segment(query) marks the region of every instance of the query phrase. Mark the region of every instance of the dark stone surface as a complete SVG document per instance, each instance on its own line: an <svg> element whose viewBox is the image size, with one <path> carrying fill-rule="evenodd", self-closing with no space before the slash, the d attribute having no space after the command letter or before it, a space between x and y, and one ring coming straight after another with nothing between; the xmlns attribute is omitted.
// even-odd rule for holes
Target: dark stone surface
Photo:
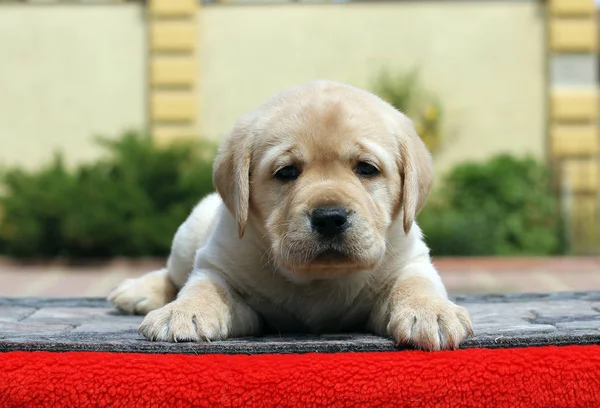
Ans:
<svg viewBox="0 0 600 408"><path fill-rule="evenodd" d="M52 299L28 298L0 298L0 351L26 350L31 351L92 351L201 354L219 353L236 354L331 352L388 351L398 350L390 339L360 333L316 336L272 336L260 338L244 338L208 343L172 343L150 342L136 332L143 317L118 314L104 299L86 298ZM455 296L454 300L468 309L472 316L476 336L465 341L460 348L501 348L552 345L600 344L600 292L588 292L582 293L563 292L544 294Z"/></svg>

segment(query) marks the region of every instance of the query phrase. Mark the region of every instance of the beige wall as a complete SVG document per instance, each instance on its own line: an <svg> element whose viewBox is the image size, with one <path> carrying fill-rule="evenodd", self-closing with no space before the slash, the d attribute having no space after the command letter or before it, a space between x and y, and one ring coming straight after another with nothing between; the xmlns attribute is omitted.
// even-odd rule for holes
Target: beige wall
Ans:
<svg viewBox="0 0 600 408"><path fill-rule="evenodd" d="M481 158L500 151L534 154L538 157L544 155L544 72L543 7L538 1L478 1L464 2L416 1L412 2L336 5L284 5L267 7L255 6L206 6L201 14L201 83L204 89L201 107L202 128L206 136L217 137L225 133L237 116L250 109L281 88L319 77L349 82L367 88L377 71L385 66L401 69L420 68L424 84L439 95L446 110L445 129L449 139L436 161L440 171L460 160Z"/></svg>
<svg viewBox="0 0 600 408"><path fill-rule="evenodd" d="M64 150L69 163L96 157L99 149L91 142L94 135L115 136L126 128L145 126L145 41L142 9L138 6L124 5L26 5L0 5L0 166L22 164L35 166L50 159L55 149Z"/></svg>
<svg viewBox="0 0 600 408"><path fill-rule="evenodd" d="M206 137L217 138L227 131L237 116L254 107L279 89L318 77L336 79L367 88L378 70L386 66L399 69L420 68L424 84L438 94L446 111L445 130L449 141L436 160L440 171L463 159L481 158L499 151L544 155L544 54L542 5L536 1L498 1L363 3L344 5L204 6L199 16L199 81L201 93L199 115L202 132ZM127 128L141 128L145 125L146 53L144 14L141 5L24 5L0 5L0 165L25 164L32 166L49 159L53 149L64 149L70 162L91 159L99 153L91 138L97 134L115 135Z"/></svg>

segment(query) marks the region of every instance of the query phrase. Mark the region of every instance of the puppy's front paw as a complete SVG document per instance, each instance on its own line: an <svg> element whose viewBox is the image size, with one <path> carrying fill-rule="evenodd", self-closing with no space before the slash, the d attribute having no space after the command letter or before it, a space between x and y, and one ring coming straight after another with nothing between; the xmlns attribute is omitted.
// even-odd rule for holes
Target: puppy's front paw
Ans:
<svg viewBox="0 0 600 408"><path fill-rule="evenodd" d="M392 311L387 329L389 334L393 337L397 344L409 344L425 350L455 349L468 336L473 334L472 324L468 312L463 308L445 299L433 296L415 295L403 300L395 305Z"/></svg>
<svg viewBox="0 0 600 408"><path fill-rule="evenodd" d="M126 313L133 314L145 314L153 310L160 308L173 300L177 294L177 290L170 280L166 269L152 272L135 279L127 279L122 282L108 295L108 300L120 310Z"/></svg>
<svg viewBox="0 0 600 408"><path fill-rule="evenodd" d="M226 312L218 310L219 308L211 307L200 302L179 299L157 310L150 312L142 322L139 332L151 341L192 342L218 340L227 338L229 333L230 319Z"/></svg>

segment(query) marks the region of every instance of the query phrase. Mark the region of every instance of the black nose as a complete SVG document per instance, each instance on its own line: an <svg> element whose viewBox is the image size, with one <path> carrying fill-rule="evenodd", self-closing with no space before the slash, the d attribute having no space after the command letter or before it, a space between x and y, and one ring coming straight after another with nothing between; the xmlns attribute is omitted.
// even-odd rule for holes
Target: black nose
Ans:
<svg viewBox="0 0 600 408"><path fill-rule="evenodd" d="M311 223L313 230L323 237L328 238L332 238L340 234L348 228L348 211L342 207L320 207L313 210L311 217Z"/></svg>

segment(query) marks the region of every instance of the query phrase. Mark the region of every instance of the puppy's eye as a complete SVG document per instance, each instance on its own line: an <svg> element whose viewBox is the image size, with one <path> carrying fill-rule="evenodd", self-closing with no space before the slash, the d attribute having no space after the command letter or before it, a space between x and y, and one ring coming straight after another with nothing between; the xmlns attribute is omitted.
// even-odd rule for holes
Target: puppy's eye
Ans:
<svg viewBox="0 0 600 408"><path fill-rule="evenodd" d="M275 177L280 180L283 181L291 181L295 180L299 177L300 173L300 171L296 166L292 165L289 165L282 168L275 173Z"/></svg>
<svg viewBox="0 0 600 408"><path fill-rule="evenodd" d="M355 171L359 176L368 177L373 177L379 174L380 172L378 168L371 164L366 162L359 162L356 167Z"/></svg>

